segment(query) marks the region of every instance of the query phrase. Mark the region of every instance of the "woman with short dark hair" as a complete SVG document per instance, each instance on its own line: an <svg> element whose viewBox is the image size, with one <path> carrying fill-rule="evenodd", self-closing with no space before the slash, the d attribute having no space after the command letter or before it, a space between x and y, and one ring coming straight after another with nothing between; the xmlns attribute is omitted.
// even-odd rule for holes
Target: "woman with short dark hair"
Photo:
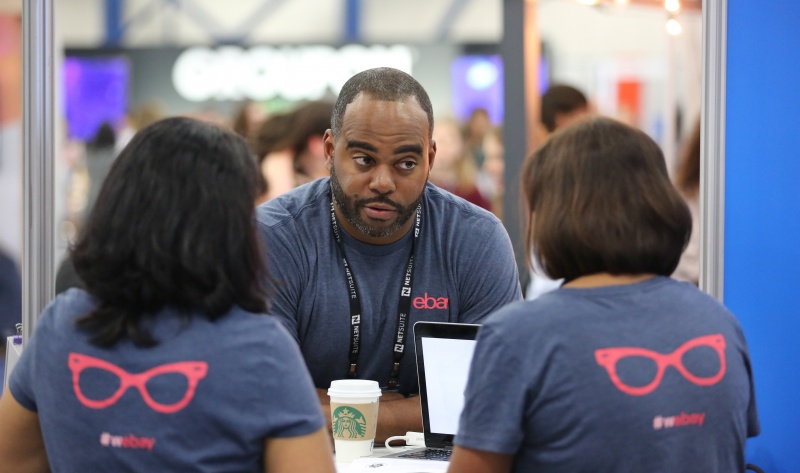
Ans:
<svg viewBox="0 0 800 473"><path fill-rule="evenodd" d="M450 471L462 473L485 472L743 472L745 439L759 433L748 350L739 324L727 309L691 284L670 280L692 228L689 210L669 179L663 156L657 144L641 131L609 119L599 118L561 130L529 158L523 171L523 184L529 209L528 246L549 277L566 279L562 287L533 301L510 304L489 317L481 329L474 357Z"/></svg>
<svg viewBox="0 0 800 473"><path fill-rule="evenodd" d="M0 471L52 471L334 471L330 446L318 400L296 344L275 318L264 315L267 309L261 251L254 230L254 207L258 170L243 139L216 126L185 118L171 118L155 123L137 133L112 166L70 257L87 290L72 289L57 297L42 314L0 402Z"/></svg>

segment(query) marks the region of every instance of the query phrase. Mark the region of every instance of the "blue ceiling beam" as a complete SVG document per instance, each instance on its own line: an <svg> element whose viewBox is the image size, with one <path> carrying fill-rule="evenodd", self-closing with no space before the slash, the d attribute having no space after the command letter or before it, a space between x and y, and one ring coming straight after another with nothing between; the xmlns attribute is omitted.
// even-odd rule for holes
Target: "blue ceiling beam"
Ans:
<svg viewBox="0 0 800 473"><path fill-rule="evenodd" d="M360 42L361 38L361 0L345 0L345 19L344 38L346 42L355 43Z"/></svg>
<svg viewBox="0 0 800 473"><path fill-rule="evenodd" d="M108 46L120 46L125 29L122 20L123 14L124 0L105 0L104 5L105 13L105 34L104 43Z"/></svg>

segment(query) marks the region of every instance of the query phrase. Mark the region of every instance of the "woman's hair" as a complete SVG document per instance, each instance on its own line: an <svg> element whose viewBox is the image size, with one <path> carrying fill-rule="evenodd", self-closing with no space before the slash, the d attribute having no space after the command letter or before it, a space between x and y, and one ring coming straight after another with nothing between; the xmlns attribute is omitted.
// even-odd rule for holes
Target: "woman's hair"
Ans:
<svg viewBox="0 0 800 473"><path fill-rule="evenodd" d="M696 121L691 133L684 143L679 157L675 183L679 190L686 196L693 197L699 192L700 178L701 133L701 124L699 118Z"/></svg>
<svg viewBox="0 0 800 473"><path fill-rule="evenodd" d="M199 313L213 320L225 314L235 305L251 312L265 312L266 296L262 278L266 278L260 246L255 231L254 206L259 171L242 138L215 125L186 118L168 118L153 124L138 132L117 158L102 186L97 200L72 250L72 261L88 292L98 300L97 308L76 322L93 335L92 342L102 346L109 346L126 336L141 347L157 343L142 321L166 306Z"/></svg>
<svg viewBox="0 0 800 473"><path fill-rule="evenodd" d="M522 174L524 191L530 214L527 229L528 255L532 251L546 273L552 278L574 279L581 276L603 272L619 275L653 273L668 276L673 272L691 233L691 213L669 178L663 155L657 144L642 131L607 118L596 118L589 121L571 126L555 134L526 160Z"/></svg>

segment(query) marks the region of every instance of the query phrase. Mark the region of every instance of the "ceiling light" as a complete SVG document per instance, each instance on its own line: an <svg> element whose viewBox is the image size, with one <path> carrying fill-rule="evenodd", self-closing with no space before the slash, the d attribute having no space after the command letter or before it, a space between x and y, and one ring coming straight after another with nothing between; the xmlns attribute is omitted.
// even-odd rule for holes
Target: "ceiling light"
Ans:
<svg viewBox="0 0 800 473"><path fill-rule="evenodd" d="M664 5L665 9L670 12L672 13L676 13L680 11L681 5L679 0L665 0Z"/></svg>
<svg viewBox="0 0 800 473"><path fill-rule="evenodd" d="M670 18L666 24L666 31L671 35L676 36L682 33L682 27L679 21L674 18Z"/></svg>

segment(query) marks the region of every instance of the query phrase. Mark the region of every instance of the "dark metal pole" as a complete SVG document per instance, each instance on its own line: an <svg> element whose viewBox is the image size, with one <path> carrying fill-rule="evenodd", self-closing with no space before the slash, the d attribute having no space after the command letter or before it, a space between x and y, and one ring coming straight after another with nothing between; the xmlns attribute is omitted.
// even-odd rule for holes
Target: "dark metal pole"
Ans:
<svg viewBox="0 0 800 473"><path fill-rule="evenodd" d="M528 151L528 133L529 127L526 94L526 60L531 60L525 55L526 0L503 0L503 36L500 46L504 70L504 109L503 132L505 168L504 174L503 220L513 246L522 282L527 281L527 270L522 229L525 222L520 199L520 173L523 161Z"/></svg>

